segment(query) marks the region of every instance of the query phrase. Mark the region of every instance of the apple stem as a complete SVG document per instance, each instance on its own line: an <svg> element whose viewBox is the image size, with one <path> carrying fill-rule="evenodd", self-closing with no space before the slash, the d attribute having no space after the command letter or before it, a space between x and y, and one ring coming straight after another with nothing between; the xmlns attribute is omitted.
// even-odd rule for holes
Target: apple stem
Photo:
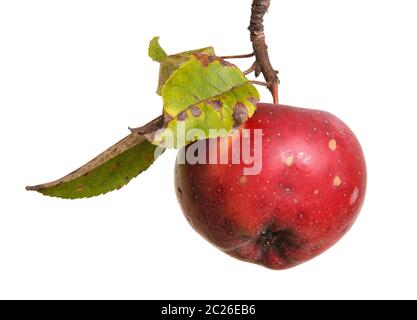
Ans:
<svg viewBox="0 0 417 320"><path fill-rule="evenodd" d="M271 0L253 0L252 7L252 11L249 29L256 59L257 71L255 68L255 75L258 76L262 73L268 85L267 86L271 93L273 98L274 104L279 104L278 86L279 84L278 72L273 68L269 58L268 49L265 38L263 21L265 15L269 9Z"/></svg>

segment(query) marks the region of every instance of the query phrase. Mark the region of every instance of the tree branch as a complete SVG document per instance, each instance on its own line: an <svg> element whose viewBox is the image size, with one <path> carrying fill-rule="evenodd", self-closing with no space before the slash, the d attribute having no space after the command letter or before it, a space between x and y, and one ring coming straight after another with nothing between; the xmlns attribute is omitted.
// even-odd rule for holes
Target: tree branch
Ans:
<svg viewBox="0 0 417 320"><path fill-rule="evenodd" d="M277 75L277 71L275 71L271 64L265 38L263 21L265 15L269 9L271 0L253 0L252 7L252 11L249 29L251 36L251 40L255 54L256 60L260 70L268 84L268 88L273 96L274 103L278 104L279 99L278 94L278 89L279 79ZM258 72L257 76L259 76Z"/></svg>

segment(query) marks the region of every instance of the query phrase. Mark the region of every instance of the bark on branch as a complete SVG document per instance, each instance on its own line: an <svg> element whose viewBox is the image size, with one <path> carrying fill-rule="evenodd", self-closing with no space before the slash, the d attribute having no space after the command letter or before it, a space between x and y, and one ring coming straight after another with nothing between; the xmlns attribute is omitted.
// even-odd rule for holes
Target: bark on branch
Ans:
<svg viewBox="0 0 417 320"><path fill-rule="evenodd" d="M255 54L257 67L256 70L256 76L262 73L265 79L268 84L268 88L271 92L275 104L278 104L278 89L279 79L277 75L278 72L272 67L268 52L268 48L266 43L263 24L265 15L269 9L271 0L253 0L252 7L252 11L249 29L251 36L251 40Z"/></svg>

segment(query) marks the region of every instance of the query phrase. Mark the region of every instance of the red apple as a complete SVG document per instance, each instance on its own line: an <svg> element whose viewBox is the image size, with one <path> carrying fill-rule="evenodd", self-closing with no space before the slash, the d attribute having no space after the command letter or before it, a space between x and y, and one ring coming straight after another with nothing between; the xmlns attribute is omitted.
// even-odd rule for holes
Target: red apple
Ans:
<svg viewBox="0 0 417 320"><path fill-rule="evenodd" d="M242 164L176 164L175 176L177 196L186 217L195 230L220 249L231 256L247 261L260 264L273 269L286 269L306 261L320 254L337 242L350 228L357 217L363 203L366 189L366 167L363 153L359 143L353 133L341 120L326 112L279 105L259 104L255 115L244 124L243 129L262 129L262 171L256 175L245 175L243 170L249 166ZM233 142L229 139L227 150L218 148L218 152L230 152ZM194 144L209 144L209 140L201 140ZM192 145L181 151L197 147ZM232 139L239 139L238 134Z"/></svg>

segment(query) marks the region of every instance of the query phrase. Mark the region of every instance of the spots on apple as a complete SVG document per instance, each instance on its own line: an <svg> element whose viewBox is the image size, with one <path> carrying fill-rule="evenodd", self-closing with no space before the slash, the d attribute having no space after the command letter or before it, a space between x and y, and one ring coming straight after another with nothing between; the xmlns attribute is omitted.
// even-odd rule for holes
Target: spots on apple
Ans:
<svg viewBox="0 0 417 320"><path fill-rule="evenodd" d="M288 155L290 156L287 156L284 162L287 167L289 167L293 165L294 164L294 160L295 160L293 155Z"/></svg>
<svg viewBox="0 0 417 320"><path fill-rule="evenodd" d="M356 186L350 197L349 202L350 205L353 206L359 198L359 190Z"/></svg>
<svg viewBox="0 0 417 320"><path fill-rule="evenodd" d="M342 180L339 176L335 176L333 180L333 185L336 187L340 187L342 184Z"/></svg>
<svg viewBox="0 0 417 320"><path fill-rule="evenodd" d="M335 151L336 151L337 147L337 141L335 139L331 139L328 144L330 150Z"/></svg>
<svg viewBox="0 0 417 320"><path fill-rule="evenodd" d="M315 257L335 244L349 229L355 221L364 200L366 185L366 169L364 157L359 143L354 135L344 123L328 113L290 107L259 104L254 116L244 123L243 128L249 130L262 129L264 138L262 144L262 172L255 176L247 176L243 174L244 164L190 165L176 165L175 186L183 191L178 198L186 217L190 217L194 229L220 249L232 256L245 261L257 263L272 269L284 269L292 267ZM207 143L202 140L195 143Z"/></svg>

